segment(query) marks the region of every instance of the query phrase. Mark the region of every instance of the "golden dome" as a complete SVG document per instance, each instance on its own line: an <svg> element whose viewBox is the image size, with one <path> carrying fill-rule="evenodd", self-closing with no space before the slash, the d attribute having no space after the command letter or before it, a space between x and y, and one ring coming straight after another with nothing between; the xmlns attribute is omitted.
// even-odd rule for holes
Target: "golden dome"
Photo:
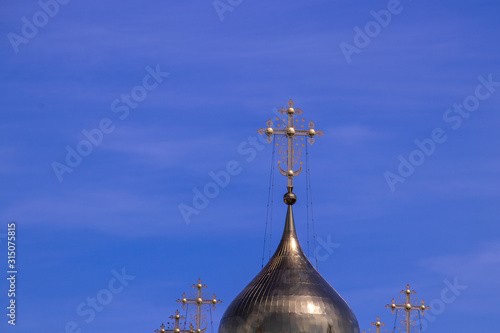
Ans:
<svg viewBox="0 0 500 333"><path fill-rule="evenodd" d="M286 333L290 332L313 333L360 333L357 319L347 304L342 298L317 271L309 261L301 249L295 230L292 207L289 205L282 239L275 253L268 263L261 271L233 301L229 306L222 317L218 333Z"/></svg>

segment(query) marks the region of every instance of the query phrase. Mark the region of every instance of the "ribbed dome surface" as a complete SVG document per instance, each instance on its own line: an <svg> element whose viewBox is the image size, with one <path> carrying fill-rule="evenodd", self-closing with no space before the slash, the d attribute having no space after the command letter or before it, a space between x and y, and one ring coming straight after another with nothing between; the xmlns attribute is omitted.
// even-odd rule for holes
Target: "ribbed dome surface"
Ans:
<svg viewBox="0 0 500 333"><path fill-rule="evenodd" d="M315 269L304 254L299 244L295 230L292 207L289 205L282 239L275 253L268 263L250 283L232 302L223 315L218 333L359 333L359 326L356 318L347 304L341 297Z"/></svg>

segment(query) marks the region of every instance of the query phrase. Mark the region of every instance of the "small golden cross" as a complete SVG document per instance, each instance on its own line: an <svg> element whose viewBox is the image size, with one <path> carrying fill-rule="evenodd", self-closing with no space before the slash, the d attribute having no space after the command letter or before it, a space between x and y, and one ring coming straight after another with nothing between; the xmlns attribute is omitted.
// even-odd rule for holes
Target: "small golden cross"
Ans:
<svg viewBox="0 0 500 333"><path fill-rule="evenodd" d="M399 292L404 295L405 295L405 299L404 304L396 304L394 297L391 301L391 304L386 305L387 308L391 309L392 314L394 314L394 310L399 309L405 309L405 320L401 322L405 323L406 329L406 333L410 333L412 327L411 314L412 311L421 311L423 316L426 310L430 309L430 307L424 305L425 302L422 300L420 305L411 303L418 301L417 297L414 301L411 300L411 295L416 294L415 290L411 290L410 286L411 285L407 284L406 289Z"/></svg>
<svg viewBox="0 0 500 333"><path fill-rule="evenodd" d="M380 317L377 317L376 322L372 322L371 325L376 327L375 332L376 333L381 333L381 327L386 326L386 324L380 321ZM370 332L372 332L372 329L367 330ZM363 333L366 333L365 329L364 331L363 329ZM386 329L385 331L387 331Z"/></svg>
<svg viewBox="0 0 500 333"><path fill-rule="evenodd" d="M181 316L178 310L176 310L175 315L173 315L168 318L173 319L174 319L174 326L169 329L165 329L165 325L163 323L160 327L162 328L160 330L156 330L153 332L158 333L196 333L196 332L191 326L191 330L181 330L180 327L180 320L186 318L183 316ZM172 324L170 323L166 323L170 325Z"/></svg>
<svg viewBox="0 0 500 333"><path fill-rule="evenodd" d="M273 123L270 119L266 124L267 128L262 128L257 131L262 135L266 134L268 143L273 142L272 135L282 141L275 144L285 146L287 148L281 147L278 152L282 159L287 164L287 171L281 167L281 161L278 161L280 173L288 178L287 187L293 189L293 178L301 173L302 167L302 161L299 169L294 170L294 165L298 163L298 159L302 154L302 147L304 147L304 137L308 136L308 142L312 145L315 141L314 136L321 137L324 133L320 130L316 131L314 122L310 121L308 125L309 129L302 129L304 126L305 119L294 119L294 115L300 116L303 112L300 108L294 109L294 102L291 100L287 103L288 109L282 108L278 111L283 115L288 114L288 119L280 119L278 116L276 119L279 123L276 128L273 128Z"/></svg>
<svg viewBox="0 0 500 333"><path fill-rule="evenodd" d="M187 304L192 304L196 305L196 329L192 332L204 332L207 328L207 326L201 330L202 316L202 306L211 305L215 310L216 304L222 303L222 301L217 299L216 295L213 294L212 298L204 297L201 290L207 288L207 286L203 284L201 279L198 279L197 284L193 284L192 287L196 289L196 294L191 296L193 297L188 299L185 293L182 295L182 299L178 299L177 302L182 304L184 310Z"/></svg>
<svg viewBox="0 0 500 333"><path fill-rule="evenodd" d="M164 333L166 332L165 327L166 326L162 323L160 327L162 329L158 330L158 329L153 332L157 333Z"/></svg>

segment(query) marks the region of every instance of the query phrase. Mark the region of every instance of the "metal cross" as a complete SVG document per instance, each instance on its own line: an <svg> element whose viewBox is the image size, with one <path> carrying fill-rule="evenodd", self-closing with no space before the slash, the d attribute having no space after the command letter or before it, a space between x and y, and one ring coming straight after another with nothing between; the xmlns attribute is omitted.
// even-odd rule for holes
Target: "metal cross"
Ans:
<svg viewBox="0 0 500 333"><path fill-rule="evenodd" d="M177 310L174 315L173 315L168 318L173 319L174 319L174 327L171 328L167 330L166 331L165 326L162 322L161 328L159 331L158 329L153 332L158 333L195 333L196 331L192 328L189 330L181 330L180 327L180 321L181 319L185 319L185 317L180 315L179 311ZM170 322L166 323L170 325Z"/></svg>
<svg viewBox="0 0 500 333"><path fill-rule="evenodd" d="M376 333L381 333L381 327L386 326L386 324L380 321L380 317L378 316L376 320L376 322L371 322L373 323L369 324L376 327L375 332ZM367 331L371 332L374 330L370 329ZM363 333L366 333L365 329L364 331L363 329ZM385 331L387 331L386 329Z"/></svg>
<svg viewBox="0 0 500 333"><path fill-rule="evenodd" d="M281 167L281 161L278 161L280 173L288 178L287 187L293 189L293 178L301 173L302 165L300 161L300 168L294 171L294 165L298 164L298 160L302 153L302 147L304 147L304 137L309 136L308 141L311 145L315 142L314 135L319 137L324 134L322 131L314 129L315 125L311 120L308 125L309 129L300 129L304 127L305 119L294 119L294 115L300 116L303 112L300 108L294 109L294 102L291 100L287 103L288 109L282 108L278 111L283 115L288 114L288 119L280 119L278 116L276 119L279 123L276 128L273 128L273 122L270 120L266 123L267 129L262 128L257 131L262 135L266 134L268 143L271 143L273 140L272 136L276 136L277 141L276 145L288 146L285 148L281 147L278 152L282 159L286 163L287 171Z"/></svg>
<svg viewBox="0 0 500 333"><path fill-rule="evenodd" d="M192 298L186 298L188 297L185 293L182 295L182 299L178 299L177 302L182 304L184 310L187 304L196 304L196 315L194 315L196 323L196 327L194 332L203 332L207 329L208 325L202 329L201 324L203 320L202 316L202 306L212 305L213 309L217 306L215 305L223 302L217 299L216 295L213 294L212 298L208 297L208 292L202 292L202 290L208 287L203 284L201 279L198 279L197 284L193 284L192 287L196 289L196 293L190 292ZM193 330L192 326L190 326Z"/></svg>
<svg viewBox="0 0 500 333"><path fill-rule="evenodd" d="M410 333L412 327L411 314L412 311L421 311L423 316L426 310L430 309L430 307L424 305L425 302L422 300L420 305L413 303L412 305L411 295L416 294L416 292L410 289L410 285L407 283L406 289L399 292L404 295L405 295L405 299L404 304L396 304L394 297L391 301L391 304L387 304L385 307L391 309L392 314L394 314L394 310L399 309L405 309L405 320L401 323L405 323L406 329L406 333ZM419 298L415 298L413 302L417 302ZM402 301L401 297L397 298Z"/></svg>
<svg viewBox="0 0 500 333"><path fill-rule="evenodd" d="M158 329L153 332L157 333L164 333L166 332L165 327L166 326L162 323L160 327L162 329L158 330Z"/></svg>

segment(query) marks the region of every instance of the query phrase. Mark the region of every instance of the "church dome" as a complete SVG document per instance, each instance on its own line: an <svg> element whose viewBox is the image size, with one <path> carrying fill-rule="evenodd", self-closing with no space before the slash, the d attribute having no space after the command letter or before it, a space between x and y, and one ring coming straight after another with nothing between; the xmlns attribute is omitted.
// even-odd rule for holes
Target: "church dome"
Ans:
<svg viewBox="0 0 500 333"><path fill-rule="evenodd" d="M360 332L356 317L347 304L343 299L318 272L309 261L301 249L295 230L292 207L289 203L284 231L281 241L274 255L262 270L232 302L223 315L219 328L219 333L356 333Z"/></svg>

